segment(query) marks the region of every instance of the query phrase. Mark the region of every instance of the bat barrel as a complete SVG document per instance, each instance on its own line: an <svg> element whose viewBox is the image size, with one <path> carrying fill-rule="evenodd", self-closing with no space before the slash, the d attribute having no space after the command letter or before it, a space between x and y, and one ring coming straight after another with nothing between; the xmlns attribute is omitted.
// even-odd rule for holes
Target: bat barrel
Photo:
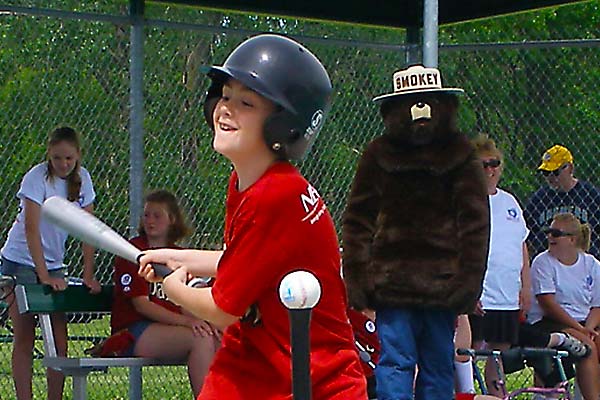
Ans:
<svg viewBox="0 0 600 400"><path fill-rule="evenodd" d="M53 196L45 200L42 206L42 215L47 221L60 227L74 237L93 246L112 253L130 261L135 262L140 250L135 247L124 238L96 217L86 211L63 198L57 196Z"/></svg>

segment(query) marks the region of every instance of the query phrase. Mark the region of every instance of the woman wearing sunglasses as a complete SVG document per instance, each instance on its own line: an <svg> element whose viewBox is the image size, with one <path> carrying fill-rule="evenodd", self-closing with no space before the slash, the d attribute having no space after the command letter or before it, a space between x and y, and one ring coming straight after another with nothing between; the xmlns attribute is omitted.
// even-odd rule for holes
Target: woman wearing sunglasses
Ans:
<svg viewBox="0 0 600 400"><path fill-rule="evenodd" d="M537 301L529 315L530 322L534 322L534 326L548 332L560 330L573 336L589 346L591 350L590 355L579 362L576 371L577 380L584 398L588 400L597 400L600 395L600 367L598 356L598 347L600 340L597 330L600 320L600 263L595 257L587 253L589 247L591 230L589 224L583 224L571 213L562 213L555 215L549 228L545 229L549 248L534 258L532 265L531 277L533 290Z"/></svg>
<svg viewBox="0 0 600 400"><path fill-rule="evenodd" d="M490 238L487 268L483 284L483 290L475 314L470 316L473 342L473 348L481 348L485 340L489 349L506 350L518 342L519 318L521 311L526 313L531 297L529 286L529 258L525 241L529 233L519 203L513 195L497 187L503 171L503 155L493 140L484 135L480 135L472 141L486 175L490 210ZM490 393L497 396L502 394L495 384L499 377L494 362L487 362L485 370L485 380ZM462 366L456 365L457 376Z"/></svg>

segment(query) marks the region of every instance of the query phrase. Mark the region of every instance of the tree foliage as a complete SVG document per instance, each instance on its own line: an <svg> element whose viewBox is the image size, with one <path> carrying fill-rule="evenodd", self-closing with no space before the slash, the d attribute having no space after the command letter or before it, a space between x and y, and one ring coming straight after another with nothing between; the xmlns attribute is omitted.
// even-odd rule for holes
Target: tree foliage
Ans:
<svg viewBox="0 0 600 400"><path fill-rule="evenodd" d="M339 226L357 160L366 143L383 131L373 96L392 91L391 73L405 66L405 30L291 19L150 3L146 10L144 77L145 189L168 188L181 197L196 232L189 245L220 247L226 181L231 168L225 159L211 151L212 136L204 121L201 101L208 82L199 67L223 62L228 53L251 32L276 32L291 35L306 44L325 64L334 85L334 105L316 146L300 167L325 198ZM503 182L524 201L540 182L533 173L543 150L556 142L573 148L581 176L594 180L599 171L594 159L598 147L600 62L597 43L586 46L454 49L455 44L514 43L548 40L599 39L600 1L589 2L440 27L440 66L446 85L463 87L467 94L462 101L461 128L470 134L487 131L505 151L508 163ZM85 142L85 164L92 173L98 194L97 211L105 220L123 233L127 232L129 180L129 26L114 22L6 14L0 19L0 116L2 193L0 201L7 222L16 214L15 194L23 174L35 163L44 159L46 134L59 124L72 125L82 132ZM127 14L126 2L113 0L81 1L53 0L52 9L122 16ZM196 24L194 29L179 29L152 22L156 20ZM47 8L47 1L27 4Z"/></svg>

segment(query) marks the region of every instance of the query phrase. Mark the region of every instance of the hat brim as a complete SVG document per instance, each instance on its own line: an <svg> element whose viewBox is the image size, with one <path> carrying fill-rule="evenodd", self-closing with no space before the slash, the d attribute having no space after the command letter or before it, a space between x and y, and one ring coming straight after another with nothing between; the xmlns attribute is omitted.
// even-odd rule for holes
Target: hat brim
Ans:
<svg viewBox="0 0 600 400"><path fill-rule="evenodd" d="M566 162L555 167L553 167L547 163L546 162L542 162L537 169L539 170L552 172L557 170L569 162Z"/></svg>
<svg viewBox="0 0 600 400"><path fill-rule="evenodd" d="M401 96L406 95L418 93L429 93L433 92L446 93L451 94L460 95L464 94L464 90L459 88L433 88L431 89L418 89L399 92L381 95L376 97L371 100L374 102L376 102L389 99L393 97Z"/></svg>
<svg viewBox="0 0 600 400"><path fill-rule="evenodd" d="M548 171L552 172L557 170L568 164L573 163L572 159L571 161L565 161L559 164L556 165L558 166L553 167L553 163L542 162L537 169L539 170Z"/></svg>

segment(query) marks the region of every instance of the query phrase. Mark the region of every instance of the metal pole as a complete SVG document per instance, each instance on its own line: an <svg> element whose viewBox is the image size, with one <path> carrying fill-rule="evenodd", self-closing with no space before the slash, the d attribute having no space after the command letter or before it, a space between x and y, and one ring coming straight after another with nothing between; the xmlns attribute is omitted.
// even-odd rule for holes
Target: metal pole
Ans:
<svg viewBox="0 0 600 400"><path fill-rule="evenodd" d="M144 62L144 0L130 0L131 33L130 38L131 43L130 50L130 122L129 126L130 144L130 173L129 196L130 207L129 232L132 236L136 234L138 224L141 216L143 204L144 167L143 148L143 140L144 134L143 130L144 112L143 84Z"/></svg>
<svg viewBox="0 0 600 400"><path fill-rule="evenodd" d="M423 33L423 63L425 67L433 67L437 68L438 64L438 29L439 25L438 12L438 0L425 0L424 4Z"/></svg>
<svg viewBox="0 0 600 400"><path fill-rule="evenodd" d="M406 57L405 61L407 66L413 65L421 63L420 33L420 28L415 26L407 27L406 36Z"/></svg>

